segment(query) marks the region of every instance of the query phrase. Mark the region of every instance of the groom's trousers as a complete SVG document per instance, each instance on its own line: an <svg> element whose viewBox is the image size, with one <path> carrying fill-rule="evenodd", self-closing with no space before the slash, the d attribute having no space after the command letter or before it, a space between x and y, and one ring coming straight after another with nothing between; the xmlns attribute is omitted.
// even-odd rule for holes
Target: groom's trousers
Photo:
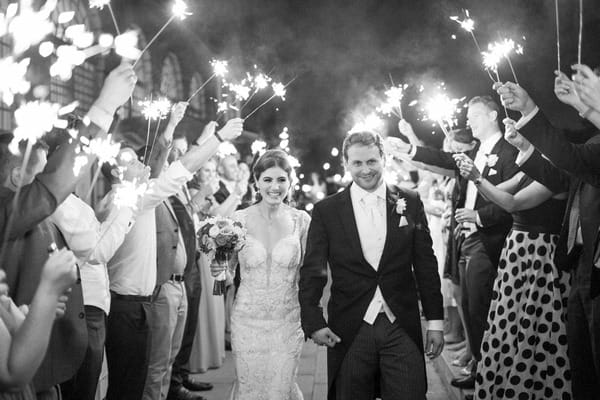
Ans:
<svg viewBox="0 0 600 400"><path fill-rule="evenodd" d="M345 356L335 381L336 400L371 400L375 398L376 386L376 379L379 378L380 396L382 400L424 400L427 389L425 370L424 355L417 345L399 325L397 320L391 324L385 313L380 313L372 326L363 320L358 332Z"/></svg>

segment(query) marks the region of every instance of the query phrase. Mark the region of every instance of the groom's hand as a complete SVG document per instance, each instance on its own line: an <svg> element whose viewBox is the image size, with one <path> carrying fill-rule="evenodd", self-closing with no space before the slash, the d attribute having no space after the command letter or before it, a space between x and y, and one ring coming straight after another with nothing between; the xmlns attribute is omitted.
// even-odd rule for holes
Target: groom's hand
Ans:
<svg viewBox="0 0 600 400"><path fill-rule="evenodd" d="M444 345L443 331L432 330L428 330L426 334L425 354L431 359L438 357L441 353Z"/></svg>
<svg viewBox="0 0 600 400"><path fill-rule="evenodd" d="M334 347L336 343L342 342L340 341L342 340L327 327L321 329L314 332L311 336L312 339L316 344L330 347Z"/></svg>

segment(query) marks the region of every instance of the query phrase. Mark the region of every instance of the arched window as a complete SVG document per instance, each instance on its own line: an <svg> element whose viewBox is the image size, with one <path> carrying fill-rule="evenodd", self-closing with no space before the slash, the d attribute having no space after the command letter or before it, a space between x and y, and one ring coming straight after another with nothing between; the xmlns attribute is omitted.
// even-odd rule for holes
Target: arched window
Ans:
<svg viewBox="0 0 600 400"><path fill-rule="evenodd" d="M124 119L142 116L141 109L139 102L149 98L153 90L152 71L152 66L150 50L143 53L143 55L135 67L135 71L138 78L132 97L133 102L129 101L120 108L120 117ZM133 29L138 31L138 43L137 47L141 49L145 47L147 43L146 39L140 28L134 26Z"/></svg>
<svg viewBox="0 0 600 400"><path fill-rule="evenodd" d="M202 120L206 119L207 110L206 109L206 91L209 86L205 86L199 93L195 95L191 102L190 106L194 114L197 118ZM192 95L197 89L201 87L204 82L204 80L199 73L195 73L192 77L190 84L190 88L188 97Z"/></svg>
<svg viewBox="0 0 600 400"><path fill-rule="evenodd" d="M101 80L96 67L93 63L86 61L81 65L74 68L72 77L69 81L64 81L59 78L51 78L50 85L50 101L56 102L65 105L70 103L75 100L79 101L79 106L78 111L82 113L86 112L90 107L94 100L99 90L99 82ZM100 21L98 16L95 11L87 7L87 2L74 0L58 0L57 6L53 12L51 17L56 26L55 35L58 39L65 40L64 36L66 27L76 24L84 24L89 31L96 32L100 30ZM73 20L66 24L58 24L58 16L64 11L74 11L75 13ZM56 59L53 55L52 62Z"/></svg>
<svg viewBox="0 0 600 400"><path fill-rule="evenodd" d="M180 66L177 57L173 54L169 54L165 59L162 66L160 86L160 93L166 96L173 101L178 101L185 100L183 97L182 83Z"/></svg>
<svg viewBox="0 0 600 400"><path fill-rule="evenodd" d="M4 102L0 101L0 129L8 131L12 131L14 127L13 114L12 109L6 106ZM11 46L7 40L3 38L0 41L0 58L4 58L11 55L12 51Z"/></svg>

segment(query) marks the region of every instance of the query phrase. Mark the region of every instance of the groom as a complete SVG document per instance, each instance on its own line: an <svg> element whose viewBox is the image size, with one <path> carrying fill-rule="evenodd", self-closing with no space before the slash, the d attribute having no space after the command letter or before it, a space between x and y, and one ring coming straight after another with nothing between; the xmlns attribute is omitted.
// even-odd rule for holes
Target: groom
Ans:
<svg viewBox="0 0 600 400"><path fill-rule="evenodd" d="M425 349L429 357L437 357L443 349L443 306L436 260L422 202L416 193L386 186L383 182L384 154L382 138L377 134L366 132L348 134L343 144L344 167L352 174L353 182L349 188L316 204L308 234L306 254L300 271L299 294L303 330L316 344L328 346L328 399L372 400L378 395L383 399L424 400L427 388L418 299L420 299L428 325ZM327 264L330 268L332 278L331 295L328 306L328 322L324 318L320 301L327 278Z"/></svg>

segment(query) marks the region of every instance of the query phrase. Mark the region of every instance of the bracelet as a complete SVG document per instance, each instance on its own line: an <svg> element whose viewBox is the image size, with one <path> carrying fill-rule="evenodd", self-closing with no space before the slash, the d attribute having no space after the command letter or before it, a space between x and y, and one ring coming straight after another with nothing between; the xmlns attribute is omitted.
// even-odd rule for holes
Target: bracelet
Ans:
<svg viewBox="0 0 600 400"><path fill-rule="evenodd" d="M224 140L219 134L216 130L214 133L214 135L219 141L219 142L223 143L224 141Z"/></svg>
<svg viewBox="0 0 600 400"><path fill-rule="evenodd" d="M479 177L478 178L474 180L474 184L477 186L481 184L482 183L482 179L483 178Z"/></svg>
<svg viewBox="0 0 600 400"><path fill-rule="evenodd" d="M592 107L588 107L587 110L582 113L579 113L579 114L582 118L587 119L594 110Z"/></svg>

